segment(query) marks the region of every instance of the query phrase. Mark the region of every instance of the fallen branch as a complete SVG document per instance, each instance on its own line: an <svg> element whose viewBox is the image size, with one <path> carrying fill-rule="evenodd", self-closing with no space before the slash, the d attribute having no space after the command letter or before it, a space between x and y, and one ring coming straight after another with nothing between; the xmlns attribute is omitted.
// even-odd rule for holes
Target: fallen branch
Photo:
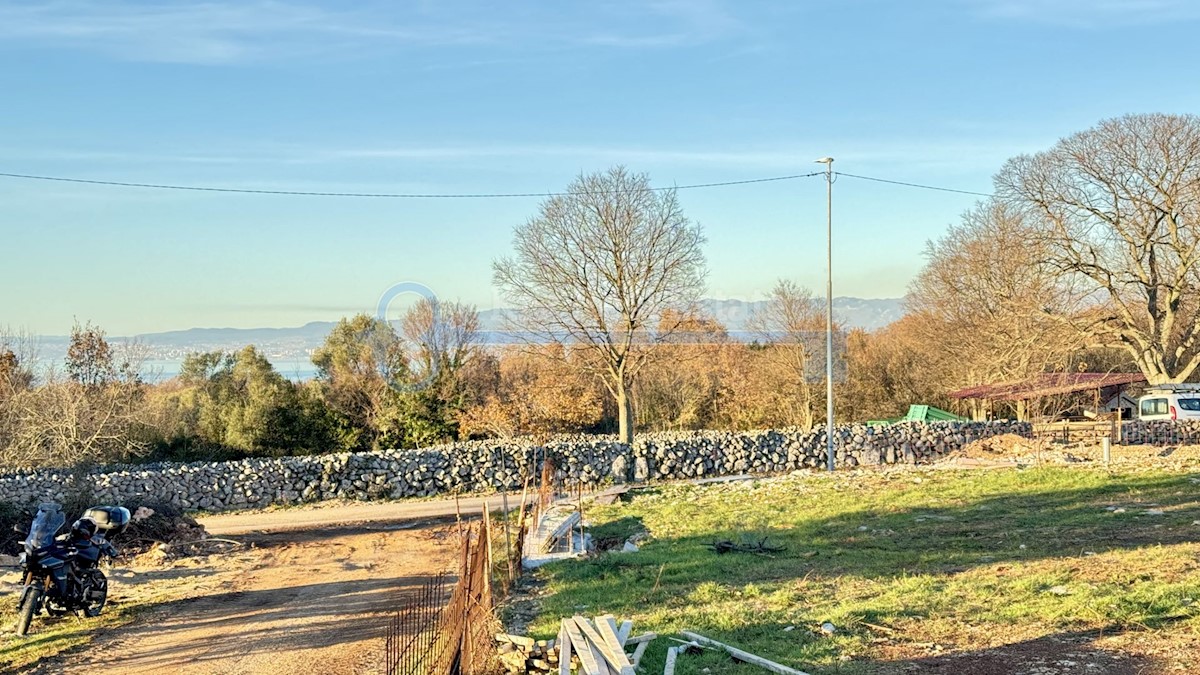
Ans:
<svg viewBox="0 0 1200 675"><path fill-rule="evenodd" d="M173 548L181 546L186 546L214 542L230 544L239 547L244 546L244 542L240 542L235 540L220 538L211 537L192 541L182 542L172 542L164 544L164 548Z"/></svg>
<svg viewBox="0 0 1200 675"><path fill-rule="evenodd" d="M786 546L776 545L767 545L768 538L765 537L757 542L749 543L737 543L728 540L716 541L709 545L710 549L719 554L723 554L731 552L745 552L763 555L771 553L779 553L786 550Z"/></svg>

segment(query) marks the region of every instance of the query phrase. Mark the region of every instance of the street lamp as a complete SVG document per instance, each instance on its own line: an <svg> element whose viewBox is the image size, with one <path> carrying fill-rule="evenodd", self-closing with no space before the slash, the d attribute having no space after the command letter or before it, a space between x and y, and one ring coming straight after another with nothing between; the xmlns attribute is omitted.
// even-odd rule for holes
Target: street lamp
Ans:
<svg viewBox="0 0 1200 675"><path fill-rule="evenodd" d="M833 361L832 258L832 164L834 160L832 157L824 157L814 161L826 165L827 193L827 273L826 334L827 434L827 451L828 471L833 472L835 468L833 379Z"/></svg>

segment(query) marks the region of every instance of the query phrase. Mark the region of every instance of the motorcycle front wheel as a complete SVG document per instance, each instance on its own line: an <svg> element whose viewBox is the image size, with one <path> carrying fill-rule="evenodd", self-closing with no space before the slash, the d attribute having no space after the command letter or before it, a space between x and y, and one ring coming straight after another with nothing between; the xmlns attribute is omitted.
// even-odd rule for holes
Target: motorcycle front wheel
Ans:
<svg viewBox="0 0 1200 675"><path fill-rule="evenodd" d="M94 570L84 591L84 601L83 612L85 616L90 618L98 616L103 610L106 604L107 596L107 579L99 570Z"/></svg>
<svg viewBox="0 0 1200 675"><path fill-rule="evenodd" d="M16 634L22 637L27 635L32 619L39 605L43 591L39 586L28 587L24 595L19 608L17 625L16 626Z"/></svg>

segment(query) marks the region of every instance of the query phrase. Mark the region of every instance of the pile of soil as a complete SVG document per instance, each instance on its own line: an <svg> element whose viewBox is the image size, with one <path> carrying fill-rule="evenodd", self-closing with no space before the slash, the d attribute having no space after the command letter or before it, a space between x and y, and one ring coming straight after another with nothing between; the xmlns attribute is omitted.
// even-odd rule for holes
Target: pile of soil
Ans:
<svg viewBox="0 0 1200 675"><path fill-rule="evenodd" d="M980 439L967 444L960 449L947 455L944 460L963 459L970 459L996 461L1018 460L1036 454L1038 450L1038 441L1013 434L1001 434L996 436Z"/></svg>
<svg viewBox="0 0 1200 675"><path fill-rule="evenodd" d="M1065 444L1055 438L1030 439L1011 434L1004 434L975 441L954 452L948 454L935 463L942 465L1005 463L1010 462L1033 465L1053 464L1066 465L1103 466L1104 460L1101 443L1095 440ZM1126 470L1195 470L1200 464L1200 445L1159 446L1139 445L1132 446L1113 444L1110 449L1111 464Z"/></svg>

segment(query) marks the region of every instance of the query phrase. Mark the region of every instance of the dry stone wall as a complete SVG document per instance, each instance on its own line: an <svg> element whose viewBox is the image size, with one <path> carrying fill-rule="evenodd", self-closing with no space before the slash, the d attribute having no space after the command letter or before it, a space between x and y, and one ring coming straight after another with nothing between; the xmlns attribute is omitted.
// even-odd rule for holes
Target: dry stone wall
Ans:
<svg viewBox="0 0 1200 675"><path fill-rule="evenodd" d="M1150 421L1135 420L1122 423L1122 443L1130 445L1162 445L1193 444L1200 443L1200 421L1195 420L1179 421L1164 420Z"/></svg>
<svg viewBox="0 0 1200 675"><path fill-rule="evenodd" d="M342 498L363 500L519 489L527 473L536 474L543 456L553 460L565 481L586 483L671 480L751 473L770 473L825 466L826 434L821 428L811 431L792 429L745 432L702 431L649 433L639 436L631 447L604 436L561 436L541 445L525 439L463 442L421 449L274 458L254 458L237 461L102 467L81 478L63 470L29 470L0 475L0 501L23 503L61 499L72 480L94 487L96 502L117 504L149 500L169 502L187 509L218 511ZM1002 433L1031 434L1029 424L1003 421L978 423L904 423L881 427L857 425L838 426L833 434L839 466L909 463L935 458L977 439Z"/></svg>

